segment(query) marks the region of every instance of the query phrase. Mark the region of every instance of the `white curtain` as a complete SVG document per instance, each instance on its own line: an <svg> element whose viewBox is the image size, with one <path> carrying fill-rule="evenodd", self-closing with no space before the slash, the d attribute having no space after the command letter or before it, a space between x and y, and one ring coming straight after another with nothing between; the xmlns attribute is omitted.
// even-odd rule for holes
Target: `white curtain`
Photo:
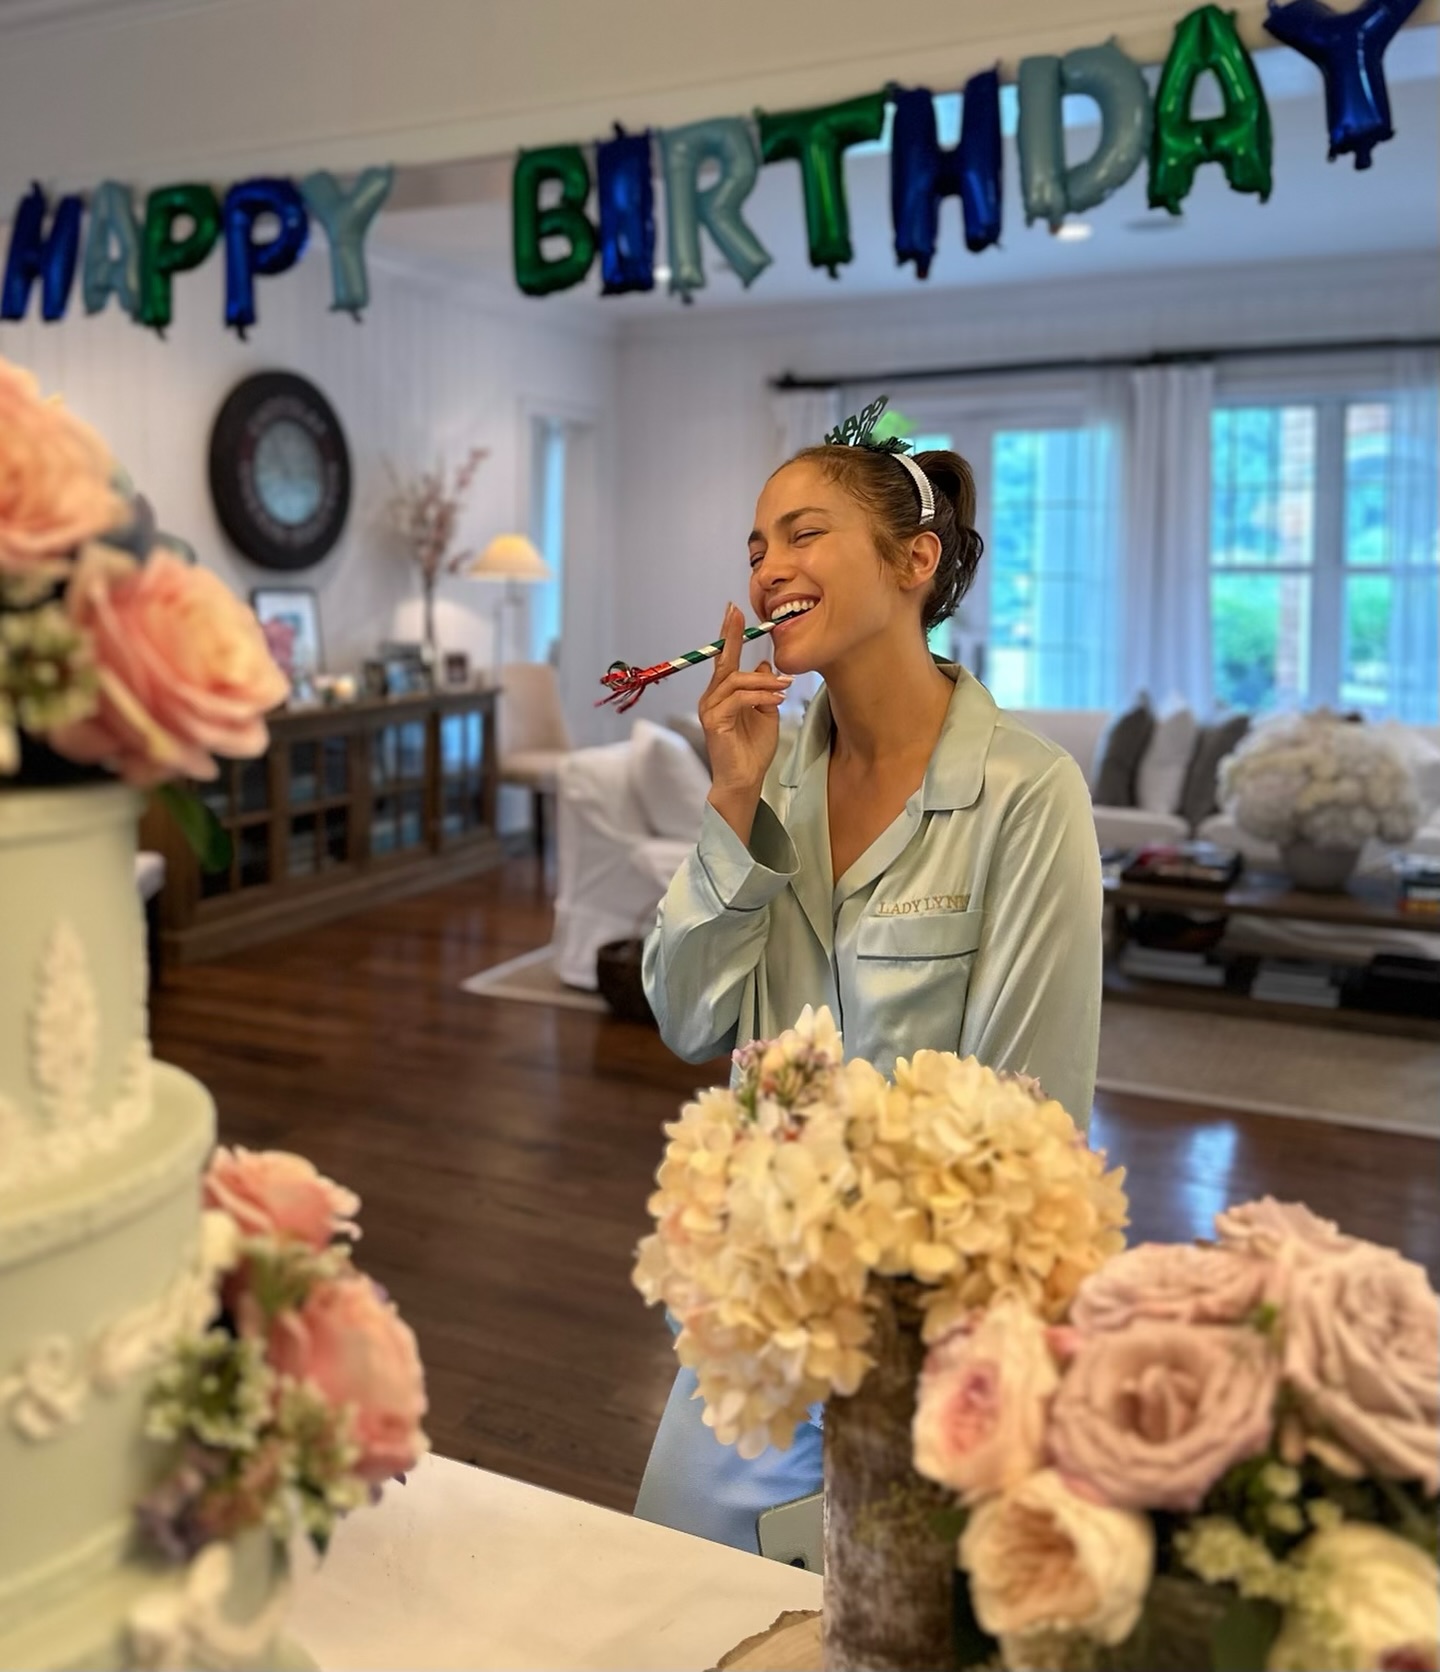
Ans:
<svg viewBox="0 0 1440 1672"><path fill-rule="evenodd" d="M1435 723L1440 605L1437 601L1437 546L1440 542L1440 514L1437 510L1437 392L1440 388L1440 358L1434 351L1406 350L1396 356L1396 385L1392 403L1388 496L1390 527L1389 543L1391 711L1397 719Z"/></svg>
<svg viewBox="0 0 1440 1672"><path fill-rule="evenodd" d="M1213 367L1203 364L1136 368L1130 375L1123 518L1122 640L1127 694L1145 690L1157 706L1178 693L1200 714L1208 714L1212 705L1212 683L1209 585L1211 465L1210 427L1214 382Z"/></svg>
<svg viewBox="0 0 1440 1672"><path fill-rule="evenodd" d="M841 422L840 390L833 388L820 390L809 389L778 391L772 396L772 413L775 427L774 464L778 466L803 448L822 443L825 434Z"/></svg>

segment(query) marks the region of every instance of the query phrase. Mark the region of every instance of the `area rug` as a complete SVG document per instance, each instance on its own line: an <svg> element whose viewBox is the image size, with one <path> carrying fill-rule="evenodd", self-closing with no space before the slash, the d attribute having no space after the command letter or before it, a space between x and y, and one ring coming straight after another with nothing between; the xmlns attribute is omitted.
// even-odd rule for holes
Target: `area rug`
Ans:
<svg viewBox="0 0 1440 1672"><path fill-rule="evenodd" d="M463 991L480 996L556 1006L604 1015L609 1010L600 995L566 985L555 971L552 946L547 945L480 972L461 983Z"/></svg>
<svg viewBox="0 0 1440 1672"><path fill-rule="evenodd" d="M1314 1022L1282 1022L1158 1008L1108 999L1103 1006L1097 1089L1185 1103L1440 1138L1440 1044L1329 1028L1320 1012ZM599 995L566 986L554 971L552 948L546 946L479 973L463 983L464 990L478 996L552 1005L604 1015L609 1011Z"/></svg>
<svg viewBox="0 0 1440 1672"><path fill-rule="evenodd" d="M1097 1089L1204 1105L1440 1138L1440 1044L1326 1027L1321 1012L1314 1025L1165 1009L1107 999L1103 1007Z"/></svg>

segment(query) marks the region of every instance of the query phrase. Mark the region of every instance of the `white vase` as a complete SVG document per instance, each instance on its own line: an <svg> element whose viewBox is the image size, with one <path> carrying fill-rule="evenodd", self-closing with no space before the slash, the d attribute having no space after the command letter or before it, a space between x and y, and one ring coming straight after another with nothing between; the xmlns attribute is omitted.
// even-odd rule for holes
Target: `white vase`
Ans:
<svg viewBox="0 0 1440 1672"><path fill-rule="evenodd" d="M1338 892L1344 889L1360 858L1361 849L1322 847L1302 840L1285 845L1281 850L1284 866L1296 888L1314 892Z"/></svg>

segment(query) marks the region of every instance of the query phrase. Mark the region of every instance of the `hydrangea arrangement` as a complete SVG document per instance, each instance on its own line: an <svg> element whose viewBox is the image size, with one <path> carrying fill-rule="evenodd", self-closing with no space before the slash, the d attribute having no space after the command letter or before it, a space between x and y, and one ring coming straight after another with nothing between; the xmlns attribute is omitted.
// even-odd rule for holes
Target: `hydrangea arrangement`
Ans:
<svg viewBox="0 0 1440 1672"><path fill-rule="evenodd" d="M942 1337L958 1319L1002 1295L1014 1295L1041 1315L1060 1320L1082 1279L1122 1246L1126 1209L1121 1172L1105 1173L1103 1156L1091 1152L1064 1110L1025 1078L1003 1076L951 1054L924 1051L898 1066L893 1084L863 1060L847 1063L830 1012L807 1009L794 1030L737 1052L734 1087L703 1091L667 1129L669 1142L649 1208L658 1228L640 1244L635 1282L649 1303L664 1302L680 1326L676 1353L697 1375L707 1426L749 1458L771 1445L787 1447L815 1403L856 1392L871 1364L868 1290L876 1280L910 1277L925 1287L925 1336Z"/></svg>
<svg viewBox="0 0 1440 1672"><path fill-rule="evenodd" d="M1302 1206L1265 1199L1218 1215L1214 1246L1136 1246L1084 1279L1060 1329L1011 1300L990 1306L929 1351L913 1423L916 1470L953 1491L962 1513L958 1555L977 1622L1006 1667L1164 1669L1168 1624L1185 1617L1212 1642L1215 1665L1298 1672L1440 1667L1440 1571L1436 1567L1437 1493L1440 1489L1440 1301L1422 1269L1395 1252L1345 1236Z"/></svg>
<svg viewBox="0 0 1440 1672"><path fill-rule="evenodd" d="M429 1446L421 1425L427 1400L415 1338L381 1290L353 1266L352 1250L359 1200L294 1154L217 1149L205 1176L206 1233L219 1281L214 1317L203 1333L180 1339L154 1381L148 1405L147 1434L171 1448L171 1466L137 1512L145 1545L167 1560L191 1563L212 1543L264 1528L281 1547L301 1532L322 1552L340 1515L378 1497L382 1483L411 1469Z"/></svg>
<svg viewBox="0 0 1440 1672"><path fill-rule="evenodd" d="M129 493L103 440L56 401L42 399L32 376L0 359L0 791L12 783L53 782L67 768L98 768L146 789L180 778L209 779L218 773L214 757L249 758L264 752L268 738L262 716L285 698L288 688L253 614L214 574L194 565L186 548L157 534L148 505ZM171 799L191 835L196 821Z"/></svg>
<svg viewBox="0 0 1440 1672"><path fill-rule="evenodd" d="M1407 841L1419 826L1421 809L1413 773L1391 743L1366 724L1345 721L1327 711L1278 718L1252 731L1236 751L1220 764L1219 799L1246 832L1281 846L1303 841L1322 848L1358 850L1373 837L1392 844Z"/></svg>

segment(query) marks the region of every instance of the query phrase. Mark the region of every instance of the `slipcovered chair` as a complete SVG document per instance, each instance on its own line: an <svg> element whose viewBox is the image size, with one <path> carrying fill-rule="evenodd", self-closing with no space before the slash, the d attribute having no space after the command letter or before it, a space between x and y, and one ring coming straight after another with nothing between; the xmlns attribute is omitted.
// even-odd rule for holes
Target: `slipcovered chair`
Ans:
<svg viewBox="0 0 1440 1672"><path fill-rule="evenodd" d="M572 751L572 742L561 703L555 668L543 663L507 663L501 669L498 729L500 782L531 790L535 849L543 856L545 851L545 797L555 795L559 763Z"/></svg>

